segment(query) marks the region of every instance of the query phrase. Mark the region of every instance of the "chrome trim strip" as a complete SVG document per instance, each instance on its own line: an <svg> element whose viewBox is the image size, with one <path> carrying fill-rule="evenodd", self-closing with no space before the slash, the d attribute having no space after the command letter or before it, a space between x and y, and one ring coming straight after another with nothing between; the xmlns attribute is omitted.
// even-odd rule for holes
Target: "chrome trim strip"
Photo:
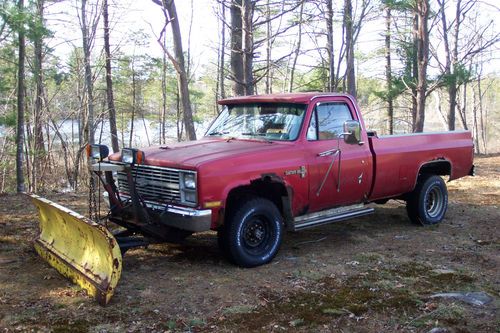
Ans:
<svg viewBox="0 0 500 333"><path fill-rule="evenodd" d="M343 206L330 209L303 215L295 218L294 221L295 223L299 223L299 222L311 220L324 217L330 217L334 215L340 214L345 212L358 210L364 208L364 204L360 203L356 204L347 206Z"/></svg>
<svg viewBox="0 0 500 333"><path fill-rule="evenodd" d="M358 217L366 215L373 213L374 208L365 208L360 210L350 211L345 212L338 215L327 217L327 216L317 219L311 221L307 221L294 225L294 230L296 231L311 227L322 225L335 222L340 221L351 218Z"/></svg>
<svg viewBox="0 0 500 333"><path fill-rule="evenodd" d="M162 204L151 201L145 201L144 202L148 208L160 210L184 216L194 217L198 217L207 216L211 215L212 211L211 209L200 210L192 208L175 206L176 205ZM120 193L120 197L126 199L130 199L130 196Z"/></svg>
<svg viewBox="0 0 500 333"><path fill-rule="evenodd" d="M141 167L145 167L154 169L171 171L178 172L196 173L196 171L195 170L185 169L180 169L165 167L157 166L146 164L137 164L137 166ZM110 163L118 165L130 165L122 162L121 162L114 161L110 162Z"/></svg>
<svg viewBox="0 0 500 333"><path fill-rule="evenodd" d="M432 135L447 134L454 133L458 134L470 132L471 131L461 130L456 130L452 131L448 131L430 132L408 133L397 134L393 135L384 135L376 136L380 139L386 138L403 137L415 136L428 135Z"/></svg>

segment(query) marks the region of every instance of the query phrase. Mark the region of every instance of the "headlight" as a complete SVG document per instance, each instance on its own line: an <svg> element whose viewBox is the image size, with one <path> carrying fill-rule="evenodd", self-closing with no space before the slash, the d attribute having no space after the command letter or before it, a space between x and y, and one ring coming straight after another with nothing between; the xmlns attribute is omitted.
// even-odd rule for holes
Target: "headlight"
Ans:
<svg viewBox="0 0 500 333"><path fill-rule="evenodd" d="M185 192L184 198L185 196L185 201L189 203L196 203L197 201L197 196L196 192Z"/></svg>
<svg viewBox="0 0 500 333"><path fill-rule="evenodd" d="M187 189L195 189L196 187L196 175L192 173L185 173L184 176L184 187Z"/></svg>
<svg viewBox="0 0 500 333"><path fill-rule="evenodd" d="M86 146L87 156L94 159L101 160L109 156L109 149L106 145L94 144L90 144Z"/></svg>
<svg viewBox="0 0 500 333"><path fill-rule="evenodd" d="M196 179L197 175L196 172L190 171L181 171L181 181L180 185L181 195L181 202L185 204L192 205L197 205L197 186Z"/></svg>
<svg viewBox="0 0 500 333"><path fill-rule="evenodd" d="M121 152L121 159L123 163L132 164L141 164L144 160L144 152L141 151L136 149L130 148L123 148Z"/></svg>
<svg viewBox="0 0 500 333"><path fill-rule="evenodd" d="M126 163L131 164L134 162L134 152L132 149L124 148L123 150L122 148L121 156L122 162Z"/></svg>

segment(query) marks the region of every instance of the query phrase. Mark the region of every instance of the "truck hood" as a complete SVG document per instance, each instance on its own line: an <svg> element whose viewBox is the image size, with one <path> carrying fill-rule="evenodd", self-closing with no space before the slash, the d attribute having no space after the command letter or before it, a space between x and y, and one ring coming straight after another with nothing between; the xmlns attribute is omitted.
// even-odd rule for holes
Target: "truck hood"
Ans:
<svg viewBox="0 0 500 333"><path fill-rule="evenodd" d="M291 145L289 143L272 141L256 140L229 139L215 138L204 138L198 140L151 147L141 149L145 154L145 159L144 164L157 166L179 168L185 167L192 168L198 168L203 164L217 160L248 155L254 156L259 153L282 150ZM115 153L108 158L112 161L120 161L120 153Z"/></svg>

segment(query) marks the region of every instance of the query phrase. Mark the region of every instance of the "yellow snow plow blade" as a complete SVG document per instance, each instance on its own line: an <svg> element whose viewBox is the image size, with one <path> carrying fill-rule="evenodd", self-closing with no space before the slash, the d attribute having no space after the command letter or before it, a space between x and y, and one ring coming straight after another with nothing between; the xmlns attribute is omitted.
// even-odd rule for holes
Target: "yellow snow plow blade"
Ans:
<svg viewBox="0 0 500 333"><path fill-rule="evenodd" d="M106 305L112 296L121 274L122 266L122 258L119 246L115 238L106 228L71 210L49 200L33 194L29 194L38 209L40 218L40 233L33 243L39 255L62 274L84 289L102 305Z"/></svg>

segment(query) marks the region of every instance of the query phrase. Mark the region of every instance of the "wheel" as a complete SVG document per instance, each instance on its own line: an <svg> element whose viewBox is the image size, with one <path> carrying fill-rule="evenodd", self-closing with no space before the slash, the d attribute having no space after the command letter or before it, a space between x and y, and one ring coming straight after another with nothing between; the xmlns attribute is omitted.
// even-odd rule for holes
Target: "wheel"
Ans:
<svg viewBox="0 0 500 333"><path fill-rule="evenodd" d="M282 238L282 216L276 207L271 201L261 198L252 198L244 203L239 207L235 209L233 214L229 217L226 242L227 242L227 248L233 262L242 267L253 267L265 264L271 261L277 253L281 244ZM220 240L224 240L223 236Z"/></svg>
<svg viewBox="0 0 500 333"><path fill-rule="evenodd" d="M422 175L419 180L414 190L410 195L407 201L407 212L411 221L417 224L426 225L431 225L439 223L443 220L447 209L448 201L448 195L446 185L442 178L436 175Z"/></svg>

